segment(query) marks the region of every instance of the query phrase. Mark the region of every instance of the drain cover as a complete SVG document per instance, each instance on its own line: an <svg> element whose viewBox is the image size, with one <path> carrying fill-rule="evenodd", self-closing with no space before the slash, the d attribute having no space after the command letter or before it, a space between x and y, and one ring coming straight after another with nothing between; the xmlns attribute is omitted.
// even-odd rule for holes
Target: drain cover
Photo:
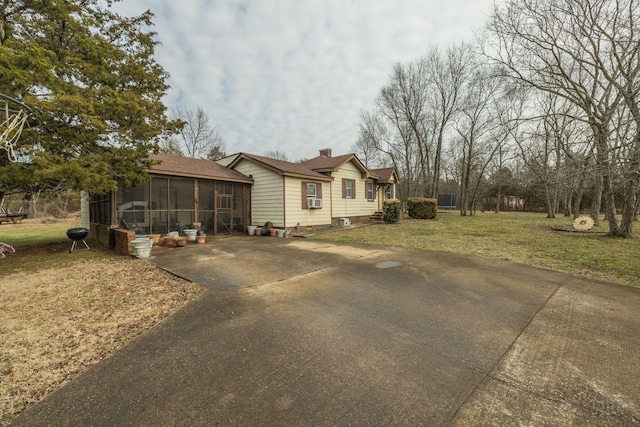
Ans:
<svg viewBox="0 0 640 427"><path fill-rule="evenodd" d="M383 269L395 267L402 265L402 263L397 261L382 261L384 262L379 262L376 264L376 268L380 268Z"/></svg>

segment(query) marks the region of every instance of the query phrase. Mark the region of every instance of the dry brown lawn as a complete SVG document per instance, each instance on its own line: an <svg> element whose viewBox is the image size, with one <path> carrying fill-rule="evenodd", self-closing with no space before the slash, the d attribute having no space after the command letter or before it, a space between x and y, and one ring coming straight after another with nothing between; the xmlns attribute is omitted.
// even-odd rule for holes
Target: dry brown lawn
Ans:
<svg viewBox="0 0 640 427"><path fill-rule="evenodd" d="M6 425L19 413L94 364L103 359L198 295L203 290L200 286L175 277L142 260L106 255L95 259L78 260L60 267L35 268L0 276L0 425ZM11 262L9 258L0 261Z"/></svg>

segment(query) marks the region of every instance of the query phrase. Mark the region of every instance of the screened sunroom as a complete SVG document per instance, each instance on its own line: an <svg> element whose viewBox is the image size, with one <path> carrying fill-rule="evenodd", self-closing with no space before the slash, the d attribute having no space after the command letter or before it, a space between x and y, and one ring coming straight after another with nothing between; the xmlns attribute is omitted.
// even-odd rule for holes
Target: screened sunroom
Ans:
<svg viewBox="0 0 640 427"><path fill-rule="evenodd" d="M92 197L90 204L90 213L91 223L132 230L139 234L165 234L171 231L181 232L186 228L192 228L197 222L206 234L211 235L244 231L246 225L250 223L250 195L252 179L240 173L223 167L211 161L164 155L150 156L161 163L151 167L149 181L133 187L119 186L118 190L107 195Z"/></svg>

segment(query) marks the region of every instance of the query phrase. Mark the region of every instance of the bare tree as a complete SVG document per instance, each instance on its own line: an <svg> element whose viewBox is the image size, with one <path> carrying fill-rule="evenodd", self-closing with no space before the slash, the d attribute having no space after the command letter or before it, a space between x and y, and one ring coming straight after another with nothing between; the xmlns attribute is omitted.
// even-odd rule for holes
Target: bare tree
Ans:
<svg viewBox="0 0 640 427"><path fill-rule="evenodd" d="M464 43L459 45L453 45L448 48L444 56L437 47L431 49L427 55L422 59L423 65L428 74L429 88L429 107L432 118L432 134L434 145L433 162L431 180L432 197L437 198L441 176L441 161L444 138L449 123L458 107L459 97L468 77L471 73L474 53L470 45Z"/></svg>
<svg viewBox="0 0 640 427"><path fill-rule="evenodd" d="M371 112L361 112L360 123L360 139L368 141L368 143L374 146L389 159L402 178L398 190L398 199L405 201L410 195L416 195L415 184L415 166L413 148L413 144L407 129L402 127L398 127L397 123L387 120L380 111L381 110L377 109Z"/></svg>
<svg viewBox="0 0 640 427"><path fill-rule="evenodd" d="M171 136L165 139L164 139L159 142L159 153L180 156L184 155L184 154L180 146L179 140L174 136Z"/></svg>
<svg viewBox="0 0 640 427"><path fill-rule="evenodd" d="M379 111L392 125L396 129L398 137L395 141L402 147L405 164L407 170L413 180L419 179L421 186L415 188L417 194L410 194L423 196L430 193L430 151L428 133L428 128L426 124L425 110L427 98L427 75L422 61L414 61L406 65L398 63L394 65L393 70L389 84L382 88L377 104Z"/></svg>
<svg viewBox="0 0 640 427"><path fill-rule="evenodd" d="M226 152L225 151L225 144L222 142L218 144L213 146L208 153L206 158L210 160L215 161L223 158L227 156Z"/></svg>
<svg viewBox="0 0 640 427"><path fill-rule="evenodd" d="M361 131L356 143L351 146L351 151L355 153L365 166L369 168L383 167L382 154L381 150L375 145L375 140L369 137L369 133Z"/></svg>
<svg viewBox="0 0 640 427"><path fill-rule="evenodd" d="M637 165L627 181L623 210L623 224L618 225L614 200L614 181L617 167L611 139L613 118L623 103L631 111L631 115L638 118L636 130L640 124L640 108L638 102L640 66L640 25L637 14L640 9L640 0L519 0L494 8L488 27L494 43L485 47L485 54L503 66L513 78L537 90L547 92L565 99L579 109L580 113L576 118L585 122L590 128L598 177L595 181L593 217L598 220L600 201L604 197L605 217L609 225L609 234L615 236L631 236L633 215L640 177L640 134L638 130L625 162Z"/></svg>
<svg viewBox="0 0 640 427"><path fill-rule="evenodd" d="M177 146L182 154L187 157L196 158L208 158L214 160L225 156L225 145L216 128L210 124L209 119L202 107L190 108L183 106L179 106L172 111L173 118L183 122L183 127L173 142L167 142L168 146L167 148L173 150Z"/></svg>
<svg viewBox="0 0 640 427"><path fill-rule="evenodd" d="M481 183L485 177L485 171L500 148L508 138L509 133L501 126L500 110L497 105L502 99L502 77L496 74L489 68L478 65L461 95L460 113L457 118L455 124L456 131L459 135L458 152L460 167L460 195L459 206L461 215L474 214L479 195L478 191Z"/></svg>
<svg viewBox="0 0 640 427"><path fill-rule="evenodd" d="M278 150L273 150L265 152L265 156L267 157L278 160L289 161L289 160L285 152Z"/></svg>

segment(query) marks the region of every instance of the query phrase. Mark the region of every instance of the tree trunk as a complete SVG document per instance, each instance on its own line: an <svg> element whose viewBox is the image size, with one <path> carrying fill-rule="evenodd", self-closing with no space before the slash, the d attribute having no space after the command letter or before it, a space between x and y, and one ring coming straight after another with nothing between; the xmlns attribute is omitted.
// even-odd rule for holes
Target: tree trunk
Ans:
<svg viewBox="0 0 640 427"><path fill-rule="evenodd" d="M583 188L581 187L575 191L573 195L573 203L572 214L574 219L575 219L580 215L581 201L582 203L583 193Z"/></svg>
<svg viewBox="0 0 640 427"><path fill-rule="evenodd" d="M496 214L500 213L500 210L502 198L502 185L500 182L498 185L498 189L496 205L495 212Z"/></svg>
<svg viewBox="0 0 640 427"><path fill-rule="evenodd" d="M564 216L569 217L573 215L572 213L573 201L573 191L569 191L565 190L564 195L564 208L565 212Z"/></svg>
<svg viewBox="0 0 640 427"><path fill-rule="evenodd" d="M547 211L547 218L555 218L555 212L554 207L555 203L552 199L551 189L550 189L548 184L546 182L544 186L545 192L545 203Z"/></svg>
<svg viewBox="0 0 640 427"><path fill-rule="evenodd" d="M594 208L602 203L602 199L604 198L605 217L609 225L609 235L614 236L620 236L620 232L617 220L616 214L613 185L611 177L611 167L608 155L607 134L603 132L596 135L597 145L596 163L601 172L600 178L596 181L596 193L594 199L594 203L592 207L592 218L594 213L600 213Z"/></svg>
<svg viewBox="0 0 640 427"><path fill-rule="evenodd" d="M590 210L590 216L594 222L594 226L600 226L600 214L602 202L602 190L603 192L602 176L600 175L595 178L593 199L592 204Z"/></svg>
<svg viewBox="0 0 640 427"><path fill-rule="evenodd" d="M633 221L637 219L638 194L640 193L640 128L637 128L631 153L629 157L630 163L627 182L621 222L619 232L622 237L633 237ZM640 119L640 112L636 107L633 112ZM640 127L640 120L635 124Z"/></svg>
<svg viewBox="0 0 640 427"><path fill-rule="evenodd" d="M443 127L447 123L443 122L439 130L437 139L436 150L433 161L433 178L432 187L433 191L432 196L433 198L437 199L439 190L440 167L441 161L441 155L443 139Z"/></svg>

